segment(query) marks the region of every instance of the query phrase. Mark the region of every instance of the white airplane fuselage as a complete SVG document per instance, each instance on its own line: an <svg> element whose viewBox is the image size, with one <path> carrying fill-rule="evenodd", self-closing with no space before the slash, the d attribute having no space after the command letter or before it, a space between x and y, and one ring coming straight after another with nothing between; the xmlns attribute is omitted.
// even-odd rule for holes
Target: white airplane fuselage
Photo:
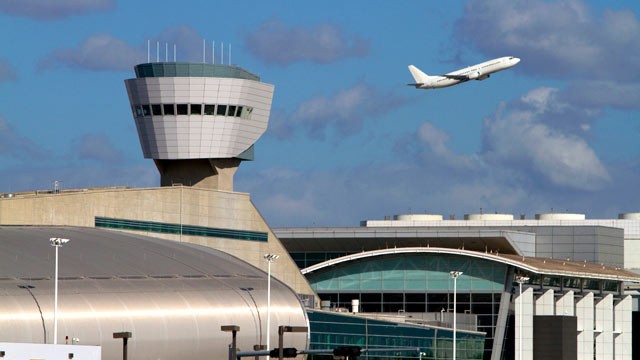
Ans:
<svg viewBox="0 0 640 360"><path fill-rule="evenodd" d="M417 83L407 84L418 89L432 89L448 87L471 80L484 80L490 77L491 74L513 67L520 62L519 58L508 56L494 59L458 70L442 75L427 75L413 65L409 65L409 69Z"/></svg>

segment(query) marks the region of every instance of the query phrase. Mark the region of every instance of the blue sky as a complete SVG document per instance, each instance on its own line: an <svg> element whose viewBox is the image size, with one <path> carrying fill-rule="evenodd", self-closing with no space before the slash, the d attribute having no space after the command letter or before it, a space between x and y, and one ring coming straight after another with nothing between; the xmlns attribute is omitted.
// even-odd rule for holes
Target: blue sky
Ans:
<svg viewBox="0 0 640 360"><path fill-rule="evenodd" d="M553 210L586 213L588 218L614 218L621 212L640 212L640 1L526 1L522 0L468 1L331 1L325 2L253 1L206 1L26 0L3 0L0 4L0 138L0 192L51 188L56 179L66 188L108 186L157 186L160 180L152 160L143 159L123 81L134 76L132 66L147 61L147 41L176 44L178 61L202 61L202 40L206 38L208 62L211 41L232 45L232 61L276 86L269 129L256 145L256 161L243 163L235 176L235 190L251 193L253 201L271 226L357 226L359 221L404 213L467 214L481 211L532 215ZM431 74L443 73L500 56L520 56L521 64L483 81L474 81L446 89L423 91L405 85L413 81L406 67L410 63Z"/></svg>

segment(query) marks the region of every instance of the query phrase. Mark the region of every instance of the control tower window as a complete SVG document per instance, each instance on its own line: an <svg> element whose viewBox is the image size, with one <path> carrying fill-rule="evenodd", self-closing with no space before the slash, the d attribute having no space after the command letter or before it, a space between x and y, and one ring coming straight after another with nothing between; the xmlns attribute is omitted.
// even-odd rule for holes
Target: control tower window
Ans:
<svg viewBox="0 0 640 360"><path fill-rule="evenodd" d="M164 111L164 115L175 115L174 104L164 104L163 107Z"/></svg>
<svg viewBox="0 0 640 360"><path fill-rule="evenodd" d="M142 116L142 109L140 105L135 105L135 109L136 117L138 117Z"/></svg>
<svg viewBox="0 0 640 360"><path fill-rule="evenodd" d="M142 112L143 116L147 116L151 115L151 113L150 106L148 104L144 104L143 106L142 104Z"/></svg>
<svg viewBox="0 0 640 360"><path fill-rule="evenodd" d="M152 114L155 115L162 115L162 108L160 104L152 104L151 106Z"/></svg>
<svg viewBox="0 0 640 360"><path fill-rule="evenodd" d="M178 115L188 115L188 111L189 107L188 104L177 104L176 106Z"/></svg>
<svg viewBox="0 0 640 360"><path fill-rule="evenodd" d="M215 113L215 105L211 104L208 104L204 105L204 114L207 115L214 115Z"/></svg>
<svg viewBox="0 0 640 360"><path fill-rule="evenodd" d="M235 116L236 108L237 107L233 105L229 105L228 108L228 116Z"/></svg>
<svg viewBox="0 0 640 360"><path fill-rule="evenodd" d="M235 114L236 117L241 117L243 109L243 107L242 106L238 106Z"/></svg>
<svg viewBox="0 0 640 360"><path fill-rule="evenodd" d="M191 114L197 115L201 115L202 113L202 105L200 104L191 104Z"/></svg>
<svg viewBox="0 0 640 360"><path fill-rule="evenodd" d="M218 105L217 110L217 115L225 116L226 114L227 106L225 105Z"/></svg>

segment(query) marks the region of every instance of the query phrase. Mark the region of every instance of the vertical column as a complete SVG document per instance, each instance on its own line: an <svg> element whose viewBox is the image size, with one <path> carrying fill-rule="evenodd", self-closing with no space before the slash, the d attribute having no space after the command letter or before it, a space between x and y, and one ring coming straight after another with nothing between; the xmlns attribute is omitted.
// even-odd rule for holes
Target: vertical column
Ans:
<svg viewBox="0 0 640 360"><path fill-rule="evenodd" d="M555 306L554 295L554 289L548 289L541 295L536 298L535 303L535 315L554 315Z"/></svg>
<svg viewBox="0 0 640 360"><path fill-rule="evenodd" d="M592 291L586 294L576 302L576 310L578 333L578 359L593 359L594 349L594 297Z"/></svg>
<svg viewBox="0 0 640 360"><path fill-rule="evenodd" d="M615 360L632 360L632 323L631 319L632 315L632 299L629 295L614 303L614 347L615 345L614 354Z"/></svg>
<svg viewBox="0 0 640 360"><path fill-rule="evenodd" d="M556 305L555 314L558 316L575 316L575 310L574 291L568 291L563 295L556 301Z"/></svg>
<svg viewBox="0 0 640 360"><path fill-rule="evenodd" d="M523 289L523 293L517 295L515 305L515 353L520 354L520 343L522 343L522 359L518 360L533 360L533 319L534 311L533 288ZM520 308L522 308L522 314L518 313ZM518 340L522 338L521 342Z"/></svg>
<svg viewBox="0 0 640 360"><path fill-rule="evenodd" d="M614 348L613 343L613 294L608 294L595 304L595 328L596 360L609 360L613 359L613 352Z"/></svg>

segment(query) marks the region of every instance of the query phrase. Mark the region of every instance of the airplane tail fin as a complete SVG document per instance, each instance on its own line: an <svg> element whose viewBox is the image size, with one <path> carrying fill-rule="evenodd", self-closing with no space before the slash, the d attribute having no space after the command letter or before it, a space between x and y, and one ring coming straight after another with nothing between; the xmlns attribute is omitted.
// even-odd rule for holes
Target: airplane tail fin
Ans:
<svg viewBox="0 0 640 360"><path fill-rule="evenodd" d="M429 75L423 72L419 69L413 65L409 65L408 68L416 82L416 83L421 84L427 83L429 80ZM411 84L409 85L413 85L415 84Z"/></svg>

